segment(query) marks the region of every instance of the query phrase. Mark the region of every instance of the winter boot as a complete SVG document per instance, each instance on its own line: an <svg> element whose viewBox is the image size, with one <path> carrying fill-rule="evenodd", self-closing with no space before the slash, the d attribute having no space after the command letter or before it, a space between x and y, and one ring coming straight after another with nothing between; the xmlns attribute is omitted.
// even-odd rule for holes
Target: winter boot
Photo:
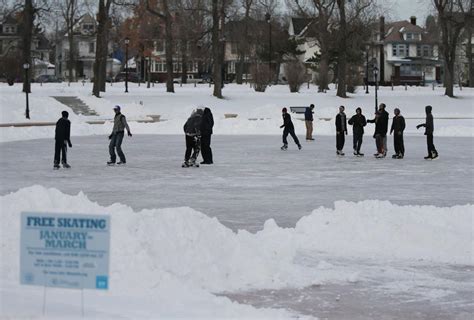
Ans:
<svg viewBox="0 0 474 320"><path fill-rule="evenodd" d="M365 155L363 153L357 152L357 154L359 157L363 157Z"/></svg>
<svg viewBox="0 0 474 320"><path fill-rule="evenodd" d="M127 163L124 161L120 161L116 164L119 165L124 165Z"/></svg>
<svg viewBox="0 0 474 320"><path fill-rule="evenodd" d="M107 165L111 166L115 165L115 161L107 161Z"/></svg>
<svg viewBox="0 0 474 320"><path fill-rule="evenodd" d="M59 164L57 164L55 163L53 167L54 170L58 170L60 168Z"/></svg>
<svg viewBox="0 0 474 320"><path fill-rule="evenodd" d="M72 167L67 163L62 163L63 168L67 168L68 169Z"/></svg>
<svg viewBox="0 0 474 320"><path fill-rule="evenodd" d="M358 156L359 155L357 150L355 149L354 148L353 154L354 156Z"/></svg>
<svg viewBox="0 0 474 320"><path fill-rule="evenodd" d="M432 160L432 156L430 155L426 156L423 158L426 160Z"/></svg>
<svg viewBox="0 0 474 320"><path fill-rule="evenodd" d="M299 150L303 149L302 148L301 144L299 144L297 145Z"/></svg>
<svg viewBox="0 0 474 320"><path fill-rule="evenodd" d="M286 144L284 144L281 148L281 150L286 151L288 149L288 145Z"/></svg>
<svg viewBox="0 0 474 320"><path fill-rule="evenodd" d="M438 158L438 153L435 151L433 151L432 154L432 160L434 160Z"/></svg>

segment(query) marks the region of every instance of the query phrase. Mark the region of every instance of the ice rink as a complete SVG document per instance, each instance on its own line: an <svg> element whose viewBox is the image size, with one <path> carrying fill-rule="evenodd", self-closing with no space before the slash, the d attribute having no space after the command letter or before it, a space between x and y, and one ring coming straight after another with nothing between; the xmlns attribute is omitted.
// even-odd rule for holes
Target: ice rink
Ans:
<svg viewBox="0 0 474 320"><path fill-rule="evenodd" d="M364 158L357 158L352 155L352 135L346 138L346 157L338 158L335 153L335 137L316 137L315 142L306 142L301 135L303 149L299 152L290 137L288 152L281 151L281 136L213 136L212 144L215 165L196 168L180 168L184 155L184 136L168 135L135 135L131 138L126 137L123 146L128 162L125 167L108 167L108 136L72 137L73 146L68 155L72 169L52 171L54 144L53 139L12 142L0 144L0 173L2 180L0 191L1 195L35 184L56 188L68 194L76 194L81 190L92 200L104 206L117 202L131 206L134 210L188 206L214 217L232 230L245 229L253 232L261 229L266 219L274 218L279 226L294 226L297 220L319 206L332 207L335 201L389 200L393 203L403 205L431 205L442 207L472 203L474 184L474 142L472 138L452 137L435 137L435 144L441 157L435 161L426 161L422 159L427 153L424 135L405 137L406 157L402 160L391 159L393 147L391 136L388 143L390 151L386 159L376 159L372 156L375 151L374 139L366 133L362 151L366 153Z"/></svg>

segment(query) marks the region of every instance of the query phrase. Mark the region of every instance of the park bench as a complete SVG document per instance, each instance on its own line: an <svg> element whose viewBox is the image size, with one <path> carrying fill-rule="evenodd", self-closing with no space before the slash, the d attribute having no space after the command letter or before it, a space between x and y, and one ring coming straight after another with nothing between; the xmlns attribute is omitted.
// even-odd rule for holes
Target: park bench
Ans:
<svg viewBox="0 0 474 320"><path fill-rule="evenodd" d="M307 107L305 106L290 106L290 111L293 113L300 114L304 114L306 110Z"/></svg>

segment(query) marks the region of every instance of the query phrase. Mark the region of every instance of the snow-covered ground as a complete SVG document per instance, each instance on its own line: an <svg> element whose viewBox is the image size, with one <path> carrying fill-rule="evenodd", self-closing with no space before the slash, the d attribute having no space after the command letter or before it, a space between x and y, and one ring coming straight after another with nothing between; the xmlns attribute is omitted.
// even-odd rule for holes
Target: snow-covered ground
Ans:
<svg viewBox="0 0 474 320"><path fill-rule="evenodd" d="M123 113L131 120L151 119L146 116L159 114L165 121L157 123L134 123L133 128L134 133L147 134L181 134L183 124L193 109L199 106L207 106L212 109L215 119L215 131L220 134L280 134L281 108L291 106L307 106L311 103L315 104L315 135L333 135L335 131L332 119L338 111L339 105L345 105L347 115L353 115L356 107L361 107L368 118L372 118L374 107L374 90L367 96L361 87L358 92L347 99L337 98L334 90L318 94L314 86L302 88L301 93L290 93L287 86L280 85L271 87L264 93L257 93L248 86L231 84L226 86L223 91L225 98L221 100L212 97L212 88L205 84L176 87L176 93L166 93L163 83L149 89L132 83L128 94L123 93L123 83L116 83L107 87L107 92L99 99L91 96L91 84L62 84L34 84L30 96L31 122L44 121L56 121L63 110L69 110L74 135L108 134L111 127L110 121L103 125L86 125L85 120L102 119L112 119L113 115L112 107L118 104L123 107ZM407 91L402 87L396 87L393 92L390 87L381 87L379 94L379 103L384 101L391 116L395 107L400 108L408 123L406 134L419 134L414 126L424 120L424 106L432 104L437 136L474 136L474 89L465 88L461 91L456 90L457 98L451 99L443 95L443 88L437 86L434 91L428 87L409 87ZM19 85L10 87L5 84L0 84L0 123L24 122L25 98ZM51 137L50 128L40 127L31 128L0 128L0 141L20 140ZM76 116L67 108L50 96L77 96L98 113L97 117ZM297 130L303 130L304 122L295 121ZM238 114L237 118L226 119L224 114ZM303 119L302 115L293 115L294 118Z"/></svg>
<svg viewBox="0 0 474 320"><path fill-rule="evenodd" d="M304 88L300 94L291 94L285 86L271 87L267 93L256 93L246 86L228 85L224 90L225 100L214 99L207 85L176 87L176 94L166 93L162 84L149 89L131 84L129 95L123 93L123 84L115 84L99 99L90 96L90 84L43 84L34 84L31 96L31 122L56 121L62 110L69 110L50 96L78 96L100 115L95 117L76 116L70 109L73 148L68 151L72 170L52 171L53 127L0 128L0 205L2 221L0 239L0 318L81 318L81 291L19 286L19 216L22 211L60 212L109 214L112 218L110 290L106 292L84 291L85 316L92 318L160 319L173 318L221 319L226 318L264 319L317 317L325 319L470 319L474 310L474 239L474 142L474 90L456 91L460 98L450 99L442 96L442 88L381 89L378 101L386 103L390 112L397 106L407 118L406 155L404 160L374 159L373 125L367 127L363 148L366 158L355 158L350 155L352 136L346 138L346 158L336 158L333 118L340 104L346 104L348 116L360 105L367 116L373 112L373 87L370 96L360 92L347 99L336 98L333 90L323 95ZM199 105L212 107L216 122L213 144L215 165L184 169L180 167L184 151L183 124L192 109ZM316 104L316 142L303 142L303 150L298 151L291 142L287 153L280 150L281 107L309 105ZM126 167L107 167L109 122L103 125L88 125L86 120L111 119L114 104L120 104L131 123L133 138L125 138L124 147L128 162ZM24 97L18 85L10 87L0 83L0 123L24 122ZM432 105L435 118L435 144L440 154L438 161L422 161L426 151L425 137L414 126L424 119L424 105ZM149 124L132 122L159 113L166 121ZM297 135L304 138L304 123L295 120ZM226 112L239 114L236 119L225 119ZM43 316L43 297L47 308ZM389 149L394 149L390 136Z"/></svg>

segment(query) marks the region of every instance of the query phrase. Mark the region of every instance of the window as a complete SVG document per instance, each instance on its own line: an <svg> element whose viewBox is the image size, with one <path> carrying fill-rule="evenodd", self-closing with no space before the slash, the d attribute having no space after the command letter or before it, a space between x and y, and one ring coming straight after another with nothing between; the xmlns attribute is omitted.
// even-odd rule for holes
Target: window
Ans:
<svg viewBox="0 0 474 320"><path fill-rule="evenodd" d="M393 44L392 47L392 55L395 56L404 57L408 56L408 46L405 44Z"/></svg>
<svg viewBox="0 0 474 320"><path fill-rule="evenodd" d="M231 53L233 54L237 54L237 43L233 42L231 44Z"/></svg>
<svg viewBox="0 0 474 320"><path fill-rule="evenodd" d="M409 65L403 64L405 65L401 65L400 70L400 75L403 76L422 76L421 65Z"/></svg>
<svg viewBox="0 0 474 320"><path fill-rule="evenodd" d="M16 26L10 25L6 25L5 27L4 25L3 32L6 34L12 34L16 33Z"/></svg>
<svg viewBox="0 0 474 320"><path fill-rule="evenodd" d="M88 32L93 32L94 30L94 24L83 24L82 27L83 31Z"/></svg>
<svg viewBox="0 0 474 320"><path fill-rule="evenodd" d="M406 36L407 41L408 40L412 40L413 38L413 34L411 33L407 33Z"/></svg>
<svg viewBox="0 0 474 320"><path fill-rule="evenodd" d="M433 57L433 47L430 45L417 45L417 56L420 57Z"/></svg>
<svg viewBox="0 0 474 320"><path fill-rule="evenodd" d="M89 53L94 53L95 51L95 46L94 42L90 42L89 45Z"/></svg>
<svg viewBox="0 0 474 320"><path fill-rule="evenodd" d="M163 42L160 40L154 42L155 51L158 52L163 52L164 50Z"/></svg>

